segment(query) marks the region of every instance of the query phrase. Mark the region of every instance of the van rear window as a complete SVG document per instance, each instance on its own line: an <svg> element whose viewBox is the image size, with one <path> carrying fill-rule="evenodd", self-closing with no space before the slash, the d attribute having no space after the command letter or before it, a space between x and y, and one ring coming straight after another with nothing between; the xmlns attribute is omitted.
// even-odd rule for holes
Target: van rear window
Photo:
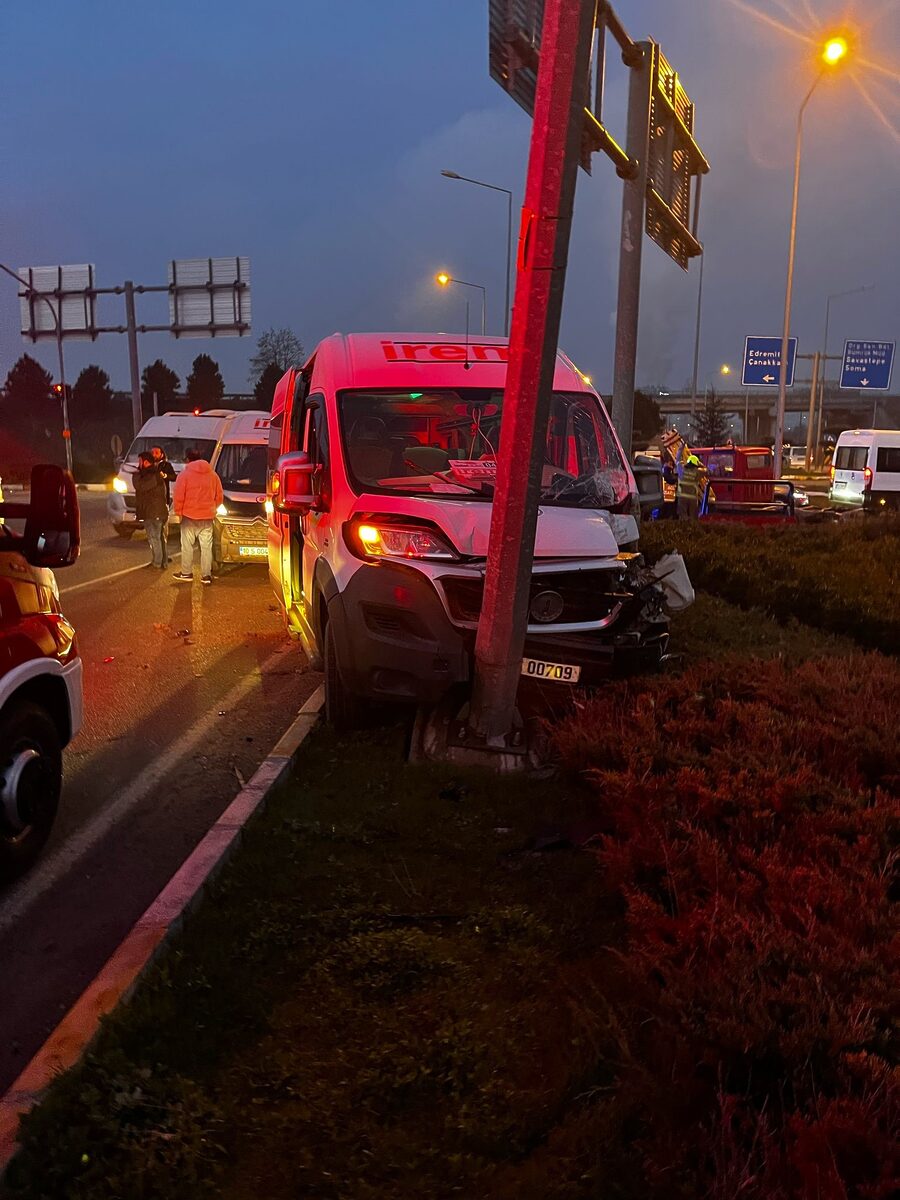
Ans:
<svg viewBox="0 0 900 1200"><path fill-rule="evenodd" d="M759 470L764 469L771 470L773 459L769 454L748 454L746 457L746 465L749 470Z"/></svg>
<svg viewBox="0 0 900 1200"><path fill-rule="evenodd" d="M879 447L877 454L877 470L880 472L895 473L900 473L900 447Z"/></svg>
<svg viewBox="0 0 900 1200"><path fill-rule="evenodd" d="M867 464L868 446L839 446L836 452L834 465L837 469L857 471L863 471Z"/></svg>

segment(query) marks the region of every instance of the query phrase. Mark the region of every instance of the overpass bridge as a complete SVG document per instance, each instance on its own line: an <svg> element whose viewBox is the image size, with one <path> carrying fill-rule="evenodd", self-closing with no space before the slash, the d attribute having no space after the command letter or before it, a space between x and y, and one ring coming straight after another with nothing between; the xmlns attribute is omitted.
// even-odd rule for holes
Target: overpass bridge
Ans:
<svg viewBox="0 0 900 1200"><path fill-rule="evenodd" d="M843 391L831 384L825 390L823 433L833 435L849 428L900 428L900 394L872 393ZM721 404L730 436L743 443L770 443L774 439L777 389L742 389L717 390L716 395ZM805 442L809 402L809 382L798 381L794 388L789 390L786 397L785 441ZM686 435L690 435L690 419L693 407L690 391L668 392L659 390L652 394L668 427L674 427ZM695 408L699 410L705 401L703 395L698 395Z"/></svg>

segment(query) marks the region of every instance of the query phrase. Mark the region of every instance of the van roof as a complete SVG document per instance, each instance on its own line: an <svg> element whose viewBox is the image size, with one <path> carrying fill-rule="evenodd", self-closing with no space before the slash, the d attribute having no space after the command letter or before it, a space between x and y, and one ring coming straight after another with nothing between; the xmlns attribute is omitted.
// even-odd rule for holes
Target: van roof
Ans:
<svg viewBox="0 0 900 1200"><path fill-rule="evenodd" d="M148 418L141 427L137 436L163 435L176 436L184 429L186 437L211 428L219 429L231 415L231 410L196 415L191 412L172 412Z"/></svg>
<svg viewBox="0 0 900 1200"><path fill-rule="evenodd" d="M892 438L900 438L900 430L894 429L854 429L842 431L838 436L838 444L843 439L858 438L866 440L885 437Z"/></svg>
<svg viewBox="0 0 900 1200"><path fill-rule="evenodd" d="M247 442L267 443L271 416L270 412L263 410L249 410L241 412L236 412L228 422L223 431L221 437L222 442L228 444Z"/></svg>
<svg viewBox="0 0 900 1200"><path fill-rule="evenodd" d="M317 376L334 391L350 387L376 388L417 387L476 387L501 388L505 385L508 356L508 338L498 337L440 333L376 333L334 334L320 342L307 364L315 360ZM553 385L556 390L593 392L587 378L562 351L558 351ZM276 389L272 412L277 414L285 406L285 388Z"/></svg>

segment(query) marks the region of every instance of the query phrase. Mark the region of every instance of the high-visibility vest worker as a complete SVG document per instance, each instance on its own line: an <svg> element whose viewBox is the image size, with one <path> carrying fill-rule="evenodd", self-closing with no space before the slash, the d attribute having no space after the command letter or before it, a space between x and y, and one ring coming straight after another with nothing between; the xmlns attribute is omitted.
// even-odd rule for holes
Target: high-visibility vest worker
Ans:
<svg viewBox="0 0 900 1200"><path fill-rule="evenodd" d="M678 477L676 492L676 509L679 517L697 517L699 508L700 490L700 475L701 463L697 455L689 454Z"/></svg>

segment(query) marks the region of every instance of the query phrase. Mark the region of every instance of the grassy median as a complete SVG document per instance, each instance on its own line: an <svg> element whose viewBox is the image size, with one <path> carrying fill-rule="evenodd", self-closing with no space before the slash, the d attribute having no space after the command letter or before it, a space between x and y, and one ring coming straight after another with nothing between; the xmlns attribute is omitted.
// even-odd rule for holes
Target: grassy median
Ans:
<svg viewBox="0 0 900 1200"><path fill-rule="evenodd" d="M127 1010L108 1023L93 1055L58 1083L26 1124L13 1194L70 1200L221 1197L231 1200L393 1200L460 1196L504 1200L869 1198L892 1196L900 1170L890 1133L898 1108L890 1014L896 990L888 894L900 772L900 670L892 659L855 652L852 643L703 597L674 630L684 658L671 674L618 684L562 714L553 734L560 770L553 780L501 778L436 767L403 766L405 731L394 728L343 742L322 729L303 752L299 779L275 799L164 963L152 972Z"/></svg>
<svg viewBox="0 0 900 1200"><path fill-rule="evenodd" d="M674 547L684 555L694 586L739 606L764 610L781 621L798 620L820 630L853 638L863 647L900 654L900 517L855 515L838 523L830 522L795 525L747 526L686 521L649 523L642 526L642 548L650 559Z"/></svg>

